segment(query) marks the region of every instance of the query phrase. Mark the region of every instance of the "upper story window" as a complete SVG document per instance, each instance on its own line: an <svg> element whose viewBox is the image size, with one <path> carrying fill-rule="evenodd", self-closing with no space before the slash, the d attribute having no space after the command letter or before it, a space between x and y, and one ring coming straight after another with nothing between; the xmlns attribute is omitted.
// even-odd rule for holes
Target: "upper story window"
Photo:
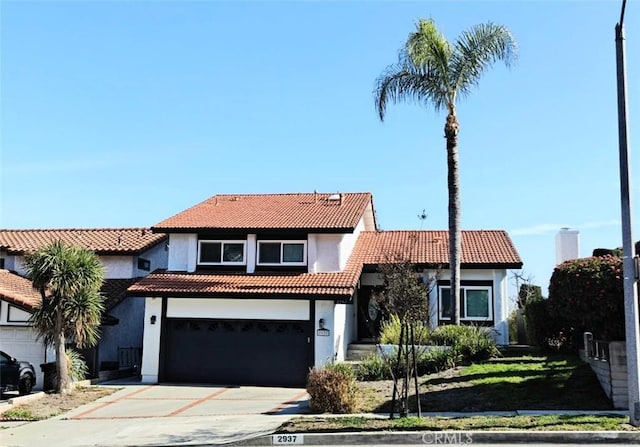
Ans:
<svg viewBox="0 0 640 447"><path fill-rule="evenodd" d="M242 240L200 240L198 244L198 264L203 265L246 265L246 241Z"/></svg>
<svg viewBox="0 0 640 447"><path fill-rule="evenodd" d="M463 321L490 321L493 319L492 310L492 286L471 286L463 285L460 290L460 319ZM439 318L442 320L451 320L451 298L449 286L441 286L439 289Z"/></svg>
<svg viewBox="0 0 640 447"><path fill-rule="evenodd" d="M306 265L306 260L307 256L306 249L307 246L306 241L295 240L289 241L285 240L275 241L262 241L258 242L257 255L258 265L286 265L297 266Z"/></svg>

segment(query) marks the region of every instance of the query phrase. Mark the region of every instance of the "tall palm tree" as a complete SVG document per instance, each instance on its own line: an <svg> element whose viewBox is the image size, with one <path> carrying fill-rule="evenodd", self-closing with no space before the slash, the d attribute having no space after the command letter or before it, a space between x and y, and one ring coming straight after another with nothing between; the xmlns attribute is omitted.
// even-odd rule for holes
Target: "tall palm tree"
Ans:
<svg viewBox="0 0 640 447"><path fill-rule="evenodd" d="M103 299L99 292L104 279L104 269L96 254L80 247L66 245L61 242L54 242L26 256L25 261L26 271L34 286L41 293L42 301L39 307L32 314L30 322L40 337L42 337L47 345L55 347L57 365L56 370L57 376L56 391L63 394L70 391L72 385L69 372L69 364L65 346L67 341L74 341L80 348L94 346L98 340L101 314L104 308Z"/></svg>
<svg viewBox="0 0 640 447"><path fill-rule="evenodd" d="M460 311L459 306L460 282L461 231L458 155L458 139L459 125L456 113L456 105L459 98L468 94L477 85L482 74L497 61L503 61L508 67L517 59L517 45L510 31L503 26L490 23L477 25L463 32L452 45L437 29L433 21L421 19L416 25L416 31L410 34L404 47L400 50L398 63L389 66L376 81L375 103L380 119L384 121L387 104L409 101L432 107L437 111L446 109L447 113L444 130L446 140L448 179L449 246L452 320L456 324L460 324Z"/></svg>

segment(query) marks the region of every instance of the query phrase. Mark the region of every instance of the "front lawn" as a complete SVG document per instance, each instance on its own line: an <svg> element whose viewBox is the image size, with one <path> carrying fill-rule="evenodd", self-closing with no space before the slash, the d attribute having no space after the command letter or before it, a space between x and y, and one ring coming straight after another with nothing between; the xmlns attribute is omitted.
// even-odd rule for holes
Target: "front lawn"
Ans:
<svg viewBox="0 0 640 447"><path fill-rule="evenodd" d="M613 410L590 367L574 356L562 355L525 355L491 360L420 377L419 381L422 412L468 412L532 410ZM317 432L412 430L637 430L628 424L628 416L611 414L587 415L491 416L483 415L464 417L414 417L390 419L384 417L334 416L319 416L295 418L279 428L278 432ZM359 399L357 413L389 413L393 385L392 381L357 382ZM411 399L411 411L415 412L415 394Z"/></svg>
<svg viewBox="0 0 640 447"><path fill-rule="evenodd" d="M422 411L431 412L465 412L531 410L611 410L612 406L599 385L596 377L587 365L574 356L560 355L551 356L525 356L496 359L463 367L459 367L438 373L423 376L419 378ZM358 382L360 398L358 412L369 413L386 413L390 409L393 381L376 381L374 382ZM415 396L413 398L411 411L415 411Z"/></svg>

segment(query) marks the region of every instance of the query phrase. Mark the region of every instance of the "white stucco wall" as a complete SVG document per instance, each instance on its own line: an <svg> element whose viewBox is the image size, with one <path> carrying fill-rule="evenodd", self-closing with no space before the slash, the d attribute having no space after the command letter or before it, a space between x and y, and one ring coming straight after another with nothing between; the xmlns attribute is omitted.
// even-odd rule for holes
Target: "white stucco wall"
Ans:
<svg viewBox="0 0 640 447"><path fill-rule="evenodd" d="M314 366L320 367L331 361L335 360L334 339L335 339L334 302L327 300L316 301L315 312L316 312L314 325L315 347L315 362ZM320 336L316 335L319 328L319 320L324 319L324 327L330 330L329 336Z"/></svg>
<svg viewBox="0 0 640 447"><path fill-rule="evenodd" d="M137 256L127 255L100 255L99 258L105 269L105 279L123 279L145 276L150 272L137 269ZM159 244L146 252L142 257L151 261L151 271L157 268L166 268L168 255L164 248L165 244ZM12 269L22 276L26 276L26 270L24 266L24 256L7 257L5 263L12 263Z"/></svg>
<svg viewBox="0 0 640 447"><path fill-rule="evenodd" d="M162 298L146 298L145 301L143 344L143 352L141 372L141 379L142 383L157 383L158 379L160 346L160 338L162 319ZM155 315L155 324L151 324L151 317Z"/></svg>
<svg viewBox="0 0 640 447"><path fill-rule="evenodd" d="M191 272L195 271L197 258L197 234L170 234L169 241L168 270L173 271L184 271Z"/></svg>
<svg viewBox="0 0 640 447"><path fill-rule="evenodd" d="M133 277L140 277L145 276L157 269L161 268L166 269L168 266L168 253L167 240L160 243L142 253L138 256L132 258ZM150 261L150 271L138 269L138 258L142 258Z"/></svg>
<svg viewBox="0 0 640 447"><path fill-rule="evenodd" d="M247 238L246 257L247 255L246 264L247 273L254 273L255 271L257 255L257 235L253 234L248 234Z"/></svg>
<svg viewBox="0 0 640 447"><path fill-rule="evenodd" d="M342 236L341 234L316 234L312 236L315 238L315 258L313 259L309 256L309 266L313 265L313 272L336 272L340 270L340 265L339 246Z"/></svg>
<svg viewBox="0 0 640 447"><path fill-rule="evenodd" d="M309 320L309 302L305 300L266 300L244 299L180 298L169 298L167 305L167 318L201 318L234 319L279 320Z"/></svg>
<svg viewBox="0 0 640 447"><path fill-rule="evenodd" d="M494 311L494 326L496 333L494 337L498 345L509 345L508 319L509 309L508 286L508 276L506 270L493 270L494 275L493 279L494 287L494 300L495 304Z"/></svg>
<svg viewBox="0 0 640 447"><path fill-rule="evenodd" d="M354 248L359 235L365 228L365 221L363 216L352 233L343 234L338 247L339 253L339 270L342 271L346 266L348 260Z"/></svg>
<svg viewBox="0 0 640 447"><path fill-rule="evenodd" d="M334 326L335 330L333 331L334 353L335 359L338 361L344 361L347 354L348 345L355 340L354 333L355 321L354 308L354 304L335 304L334 309Z"/></svg>
<svg viewBox="0 0 640 447"><path fill-rule="evenodd" d="M110 256L100 256L100 260L105 268L105 279L117 279L130 278L134 277L133 270L133 256L121 256L112 255Z"/></svg>

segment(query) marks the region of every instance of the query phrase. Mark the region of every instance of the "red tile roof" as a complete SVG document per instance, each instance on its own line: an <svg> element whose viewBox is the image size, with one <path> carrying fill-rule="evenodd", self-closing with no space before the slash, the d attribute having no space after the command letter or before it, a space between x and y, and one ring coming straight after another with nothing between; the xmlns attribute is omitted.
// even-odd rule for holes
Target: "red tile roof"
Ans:
<svg viewBox="0 0 640 447"><path fill-rule="evenodd" d="M293 194L222 195L214 196L153 226L154 231L163 232L205 229L240 230L294 229L308 230L351 230L355 228L366 209L372 202L371 193L348 193L336 194L314 193L295 193ZM330 197L339 198L331 201Z"/></svg>
<svg viewBox="0 0 640 447"><path fill-rule="evenodd" d="M399 259L406 260L416 264L445 265L449 263L449 231L430 230L432 231L401 231L361 232L352 256L358 263L370 265L382 264L389 260ZM462 249L461 264L468 268L479 267L493 265L505 268L522 268L522 261L519 255L507 233L500 230L464 230L462 234Z"/></svg>
<svg viewBox="0 0 640 447"><path fill-rule="evenodd" d="M31 281L16 274L12 273L7 270L2 269L0 272L0 298L10 302L26 309L31 310L38 306L41 301L41 297L40 292L33 288Z"/></svg>
<svg viewBox="0 0 640 447"><path fill-rule="evenodd" d="M411 263L436 265L448 263L448 231L385 231L381 232L364 232L360 234L354 250L343 272L323 273L271 273L241 274L166 272L155 272L142 279L128 289L128 294L134 296L157 296L272 297L299 297L320 296L330 299L349 299L353 294L364 265L378 265L390 259L408 259ZM462 264L468 268L493 266L497 268L521 268L522 261L505 231L476 231L463 231L463 245Z"/></svg>
<svg viewBox="0 0 640 447"><path fill-rule="evenodd" d="M304 298L320 296L337 299L348 299L354 293L357 280L357 275L346 273L271 273L249 274L222 274L170 272L159 271L145 277L128 289L128 296L195 296L242 297L255 297L268 296L272 298L281 297L291 297Z"/></svg>
<svg viewBox="0 0 640 447"><path fill-rule="evenodd" d="M7 270L2 269L0 272L0 298L22 307L28 310L32 310L40 304L41 300L41 296L38 290L34 289L30 280ZM101 291L104 297L105 310L108 311L112 309L126 297L126 293L127 288L136 282L139 278L131 279L106 279L103 284Z"/></svg>
<svg viewBox="0 0 640 447"><path fill-rule="evenodd" d="M126 292L128 288L139 280L141 278L132 278L128 279L105 279L100 291L104 298L105 311L109 311L122 302L126 297Z"/></svg>
<svg viewBox="0 0 640 447"><path fill-rule="evenodd" d="M72 245L78 245L100 254L139 254L166 239L166 235L152 233L149 228L113 228L111 229L44 229L14 230L6 229L0 230L0 249L4 249L10 254L22 254L33 251L50 243L59 240Z"/></svg>

